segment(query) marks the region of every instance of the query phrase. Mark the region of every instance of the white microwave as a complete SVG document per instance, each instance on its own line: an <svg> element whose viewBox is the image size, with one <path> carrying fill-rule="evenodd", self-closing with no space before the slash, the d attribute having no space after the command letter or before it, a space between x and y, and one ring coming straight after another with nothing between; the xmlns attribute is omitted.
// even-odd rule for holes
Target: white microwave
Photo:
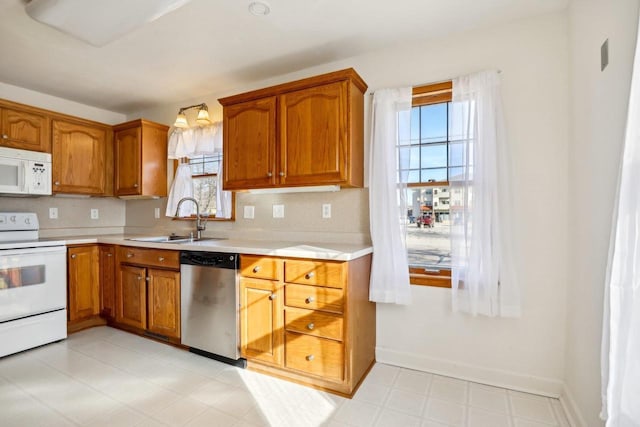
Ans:
<svg viewBox="0 0 640 427"><path fill-rule="evenodd" d="M52 173L51 154L47 153L16 149L4 147L0 147L0 194L11 195L23 195L27 196L32 195L52 195L52 184L51 186Z"/></svg>

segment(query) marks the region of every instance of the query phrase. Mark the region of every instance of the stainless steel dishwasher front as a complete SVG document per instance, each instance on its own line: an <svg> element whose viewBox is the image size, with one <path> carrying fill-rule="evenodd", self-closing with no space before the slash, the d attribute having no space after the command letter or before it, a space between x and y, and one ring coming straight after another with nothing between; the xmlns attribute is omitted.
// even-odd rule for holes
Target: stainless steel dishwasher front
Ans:
<svg viewBox="0 0 640 427"><path fill-rule="evenodd" d="M182 251L180 256L181 286L181 343L189 347L190 351L241 367L246 366L246 361L240 358L239 347L239 318L238 314L239 300L237 272L238 266L238 254L228 253L189 251Z"/></svg>

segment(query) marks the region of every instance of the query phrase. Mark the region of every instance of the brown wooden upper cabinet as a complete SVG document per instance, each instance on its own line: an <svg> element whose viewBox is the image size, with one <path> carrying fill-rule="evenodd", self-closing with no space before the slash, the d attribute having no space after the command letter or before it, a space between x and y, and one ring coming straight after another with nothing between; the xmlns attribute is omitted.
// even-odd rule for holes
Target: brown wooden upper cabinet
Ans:
<svg viewBox="0 0 640 427"><path fill-rule="evenodd" d="M223 107L224 190L243 190L260 188L329 185L339 185L349 187L361 187L363 183L363 159L364 93L368 86L352 68L225 98L219 99Z"/></svg>
<svg viewBox="0 0 640 427"><path fill-rule="evenodd" d="M113 168L112 153L112 134L109 126L96 123L54 119L52 125L53 142L52 147L52 189L54 193L63 193L97 195L112 195L112 172Z"/></svg>
<svg viewBox="0 0 640 427"><path fill-rule="evenodd" d="M115 156L115 196L155 196L162 197L167 195L167 138L168 126L141 119L114 126Z"/></svg>
<svg viewBox="0 0 640 427"><path fill-rule="evenodd" d="M0 102L0 145L13 148L36 151L47 152L51 153L50 122L49 116L42 111L37 109L6 101Z"/></svg>

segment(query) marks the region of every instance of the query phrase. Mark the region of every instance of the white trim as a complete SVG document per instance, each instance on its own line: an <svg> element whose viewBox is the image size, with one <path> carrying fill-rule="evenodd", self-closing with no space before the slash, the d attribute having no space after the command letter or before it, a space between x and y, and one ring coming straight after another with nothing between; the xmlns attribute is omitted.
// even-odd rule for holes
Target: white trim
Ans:
<svg viewBox="0 0 640 427"><path fill-rule="evenodd" d="M561 394L559 398L561 404L571 427L586 427L587 425L581 412L574 399L572 394L566 384L563 387Z"/></svg>
<svg viewBox="0 0 640 427"><path fill-rule="evenodd" d="M460 363L453 361L426 357L419 354L397 351L376 346L376 361L401 367L428 372L441 375L453 377L469 381L541 395L554 398L558 398L565 389L563 382L555 379L540 377L507 371Z"/></svg>

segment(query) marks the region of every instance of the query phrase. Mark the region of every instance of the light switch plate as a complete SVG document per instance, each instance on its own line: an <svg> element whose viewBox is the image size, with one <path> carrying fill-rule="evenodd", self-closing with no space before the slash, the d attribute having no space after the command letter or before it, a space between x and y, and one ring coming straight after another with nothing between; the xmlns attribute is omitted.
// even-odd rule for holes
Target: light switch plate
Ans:
<svg viewBox="0 0 640 427"><path fill-rule="evenodd" d="M58 208L54 207L50 207L49 210L49 219L58 219Z"/></svg>
<svg viewBox="0 0 640 427"><path fill-rule="evenodd" d="M99 219L99 210L94 208L92 210L91 208L90 215L91 219Z"/></svg>
<svg viewBox="0 0 640 427"><path fill-rule="evenodd" d="M331 218L331 204L323 204L322 207L322 218L325 219Z"/></svg>
<svg viewBox="0 0 640 427"><path fill-rule="evenodd" d="M243 215L245 219L254 219L255 213L255 207L250 205L246 206L244 206L244 215Z"/></svg>
<svg viewBox="0 0 640 427"><path fill-rule="evenodd" d="M280 204L276 205L273 205L273 218L284 218L285 214L284 213L284 205Z"/></svg>

